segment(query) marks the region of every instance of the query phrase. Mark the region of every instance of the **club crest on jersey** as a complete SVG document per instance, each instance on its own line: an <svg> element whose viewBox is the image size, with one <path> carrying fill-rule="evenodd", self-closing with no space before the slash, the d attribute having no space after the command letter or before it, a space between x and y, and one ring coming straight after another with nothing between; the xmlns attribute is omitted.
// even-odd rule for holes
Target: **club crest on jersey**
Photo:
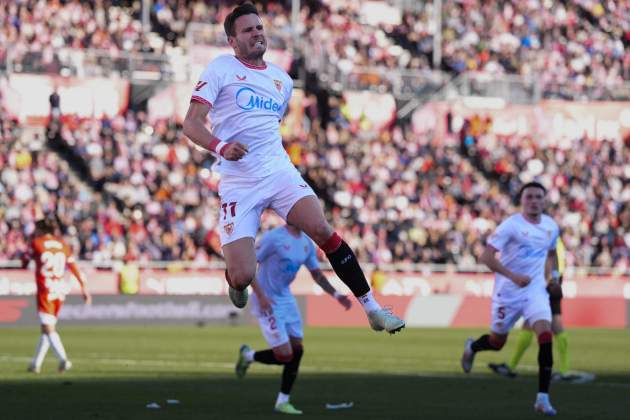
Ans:
<svg viewBox="0 0 630 420"><path fill-rule="evenodd" d="M233 233L234 227L234 223L231 223L224 225L224 229L225 233L229 236Z"/></svg>
<svg viewBox="0 0 630 420"><path fill-rule="evenodd" d="M276 88L280 93L282 89L282 82L279 80L274 80L274 84Z"/></svg>
<svg viewBox="0 0 630 420"><path fill-rule="evenodd" d="M236 77L239 81L243 81L246 80L247 76L246 75L242 76L239 76L237 73Z"/></svg>
<svg viewBox="0 0 630 420"><path fill-rule="evenodd" d="M196 84L195 89L195 91L199 91L208 83L204 81L200 81Z"/></svg>

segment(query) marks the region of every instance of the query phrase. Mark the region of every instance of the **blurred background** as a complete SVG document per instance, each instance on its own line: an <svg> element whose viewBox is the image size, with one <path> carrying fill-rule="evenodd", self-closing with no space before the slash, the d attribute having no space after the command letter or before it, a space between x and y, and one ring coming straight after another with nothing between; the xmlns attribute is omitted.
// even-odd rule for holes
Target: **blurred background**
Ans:
<svg viewBox="0 0 630 420"><path fill-rule="evenodd" d="M333 225L356 251L376 289L405 310L410 325L477 326L486 324L493 279L477 261L487 237L502 219L516 210L515 194L522 183L537 179L549 189L549 214L560 224L566 250L565 292L567 324L622 327L628 324L630 236L630 13L627 2L532 0L484 2L475 0L408 1L290 0L258 2L269 41L266 59L283 67L295 80L295 91L281 131L288 155L319 195ZM194 146L183 134L181 124L196 80L207 63L219 54L231 53L221 24L236 2L175 0L95 1L2 0L0 12L0 296L31 295L35 289L32 272L18 269L38 214L54 215L89 278L93 292L114 299L119 292L140 295L226 295L217 229L217 176L210 169L214 157ZM302 273L294 285L296 293L318 302L322 291ZM418 299L448 299L437 316L411 304ZM271 212L263 217L262 231L281 223ZM335 320L314 314L313 325L327 325ZM36 320L26 308L19 319Z"/></svg>
<svg viewBox="0 0 630 420"><path fill-rule="evenodd" d="M569 332L571 369L597 376L592 384L553 384L554 405L568 418L618 419L628 415L630 278L630 1L588 0L273 0L257 2L269 42L265 58L287 70L296 85L281 131L286 152L320 198L330 221L355 251L381 303L388 305L412 327L393 338L371 332L358 304L347 313L302 271L293 285L306 326L306 354L293 401L313 418L336 415L345 419L474 418L526 418L532 406L522 391L535 389L536 351L528 352L519 371L522 379L507 381L486 371L484 362L505 360L514 347L513 338L504 352L480 355L474 376L463 376L459 364L464 337L487 331L494 277L477 261L488 236L503 219L518 209L515 196L521 184L536 179L548 188L548 213L559 223L566 251L563 270L563 321ZM234 363L239 345L266 346L248 310L238 311L229 303L217 227L219 178L210 170L214 157L193 145L182 133L182 122L200 73L215 56L230 53L222 23L237 2L214 0L0 0L0 402L3 419L156 419L267 418L280 372L254 366L245 382L234 379ZM36 222L43 214L54 218L87 277L94 299L91 306L83 306L75 280L67 278L69 295L59 315L61 331L75 368L59 377L50 355L39 377L25 372L37 339L34 269L20 266ZM263 214L261 233L283 222L271 212ZM324 403L351 402L355 408L331 413ZM326 274L339 291L347 290L322 259ZM164 405L167 399L181 401L177 407Z"/></svg>

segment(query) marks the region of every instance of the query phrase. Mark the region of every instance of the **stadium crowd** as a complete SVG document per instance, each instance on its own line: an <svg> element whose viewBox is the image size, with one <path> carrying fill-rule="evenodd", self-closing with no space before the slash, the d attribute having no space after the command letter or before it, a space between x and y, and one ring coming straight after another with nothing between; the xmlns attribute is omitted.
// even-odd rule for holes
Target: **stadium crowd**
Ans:
<svg viewBox="0 0 630 420"><path fill-rule="evenodd" d="M624 2L581 0L528 0L485 2L478 0L444 0L442 30L442 57L440 69L453 74L473 71L491 75L516 74L540 78L547 94L560 95L564 92L573 96L588 92L605 97L630 77L630 57L627 46L630 41L630 10ZM205 2L200 0L161 0L152 2L148 32L143 29L141 2L120 2L111 0L54 2L42 0L0 1L0 62L6 62L9 47L12 61L22 71L58 72L64 62L70 66L79 60L83 50L96 50L113 60L125 52L146 52L169 56L185 56L192 40L225 46L221 23L234 1ZM307 53L311 59L329 61L346 75L361 67L379 67L424 71L432 69L433 38L436 31L431 1L399 14L367 9L360 2L345 0L314 0L302 2L301 27L291 28L289 1L260 1L271 48L291 49L293 31L297 32L304 45L313 48ZM208 37L187 38L187 30L193 22L207 24Z"/></svg>
<svg viewBox="0 0 630 420"><path fill-rule="evenodd" d="M285 145L290 156L322 198L332 221L357 251L359 258L379 265L390 263L453 263L463 268L473 266L486 238L499 221L516 209L513 199L517 185L545 169L542 180L550 188L551 214L559 221L569 251L568 264L627 267L630 247L630 184L627 177L630 147L592 139L579 139L580 148L538 148L534 142L521 138L509 142L491 142L483 128L476 132L469 129L479 124L464 124L462 130L437 141L432 134L415 135L407 124L394 124L390 129L370 135L359 132L346 116L337 97L330 98L331 119L327 126L320 126L317 106L304 110L304 124L311 127L301 137L285 135ZM97 121L67 121L55 141L63 141L87 163L91 178L105 183L105 193L88 194L85 186L68 178L66 165L50 153L41 153L41 143L29 142L30 150L14 140L3 143L1 183L7 202L1 221L7 244L3 258L18 257L32 228L35 202L49 202L57 211L70 236L74 236L79 256L99 263L127 257L143 260L186 260L200 263L219 258L217 178L210 169L213 158L196 148L183 136L180 125L164 119L150 125L144 113L129 111L125 115ZM269 214L263 222L264 229L278 221ZM4 130L5 134L17 129L10 122ZM112 196L122 204L118 209Z"/></svg>
<svg viewBox="0 0 630 420"><path fill-rule="evenodd" d="M377 265L391 263L455 263L464 268L474 265L488 233L515 208L512 197L523 176L536 176L544 168L543 182L550 188L551 212L562 227L570 265L627 267L630 256L630 168L630 146L597 139L575 139L579 148L542 148L526 137L496 142L477 116L442 139L431 133L415 135L408 124L398 121L382 132L365 132L349 118L339 97L321 98L308 94L297 117L305 130L282 129L288 154L323 200L332 221L361 258ZM145 112L129 110L123 115L99 120L66 118L51 121L46 133L50 144L68 147L87 168L87 180L73 177L66 161L45 150L45 135L20 140L20 127L1 113L0 176L0 258L19 259L38 214L55 211L78 256L98 263L129 258L147 261L178 260L205 262L219 259L217 177L209 170L214 158L189 143L176 120L150 121ZM630 10L615 2L528 0L491 2L444 0L442 69L455 74L470 71L540 75L547 85L571 83L576 91L597 87L611 89L630 77L630 54L624 49L630 40ZM105 50L113 56L122 52L187 53L186 29L193 23L220 25L233 2L154 0L149 33L142 31L140 2L24 0L0 3L0 62L4 62L10 44L13 61L24 65L23 70L57 72L65 51ZM349 0L303 1L301 37L344 72L352 72L355 67L380 65L417 70L430 70L433 35L430 2L402 14L401 23L366 22L374 17ZM264 1L266 26L273 46L288 48L292 38L287 2ZM278 222L273 216L264 216L264 228Z"/></svg>

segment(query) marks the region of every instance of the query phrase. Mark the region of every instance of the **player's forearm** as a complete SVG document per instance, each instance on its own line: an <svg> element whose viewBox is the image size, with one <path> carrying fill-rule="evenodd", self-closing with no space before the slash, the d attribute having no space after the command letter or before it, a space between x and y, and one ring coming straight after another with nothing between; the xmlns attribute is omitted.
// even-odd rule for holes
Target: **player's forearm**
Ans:
<svg viewBox="0 0 630 420"><path fill-rule="evenodd" d="M86 293L87 282L75 263L70 263L69 266L70 270L79 283L83 292Z"/></svg>
<svg viewBox="0 0 630 420"><path fill-rule="evenodd" d="M317 272L313 273L312 274L314 281L328 294L334 297L336 290L330 283L321 271L318 270Z"/></svg>
<svg viewBox="0 0 630 420"><path fill-rule="evenodd" d="M195 118L189 118L184 121L183 128L184 134L192 141L199 146L209 151L221 154L227 144L216 137L208 130L203 122Z"/></svg>
<svg viewBox="0 0 630 420"><path fill-rule="evenodd" d="M545 277L549 283L556 281L558 281L559 277L558 267L559 265L556 251L553 251L548 254L545 264Z"/></svg>
<svg viewBox="0 0 630 420"><path fill-rule="evenodd" d="M480 258L480 261L486 265L492 272L500 274L508 278L512 278L513 273L509 270L493 255L485 251Z"/></svg>
<svg viewBox="0 0 630 420"><path fill-rule="evenodd" d="M265 296L265 295L262 289L258 284L256 278L254 278L254 279L250 284L254 292L259 299L262 297L263 299Z"/></svg>

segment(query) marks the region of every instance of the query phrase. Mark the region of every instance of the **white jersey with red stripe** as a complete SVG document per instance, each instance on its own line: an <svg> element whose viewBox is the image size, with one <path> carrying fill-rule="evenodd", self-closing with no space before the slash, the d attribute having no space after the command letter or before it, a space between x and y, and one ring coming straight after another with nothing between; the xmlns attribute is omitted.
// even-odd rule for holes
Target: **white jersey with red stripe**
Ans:
<svg viewBox="0 0 630 420"><path fill-rule="evenodd" d="M293 87L293 81L285 71L270 62L262 66L252 66L231 55L221 55L213 60L202 74L192 96L192 100L208 104L211 108L209 113L213 135L222 141L228 143L237 141L248 146L248 152L240 161L229 161L220 157L213 168L223 176L234 176L255 178L264 177L292 165L283 147L280 132L280 122L288 106Z"/></svg>

